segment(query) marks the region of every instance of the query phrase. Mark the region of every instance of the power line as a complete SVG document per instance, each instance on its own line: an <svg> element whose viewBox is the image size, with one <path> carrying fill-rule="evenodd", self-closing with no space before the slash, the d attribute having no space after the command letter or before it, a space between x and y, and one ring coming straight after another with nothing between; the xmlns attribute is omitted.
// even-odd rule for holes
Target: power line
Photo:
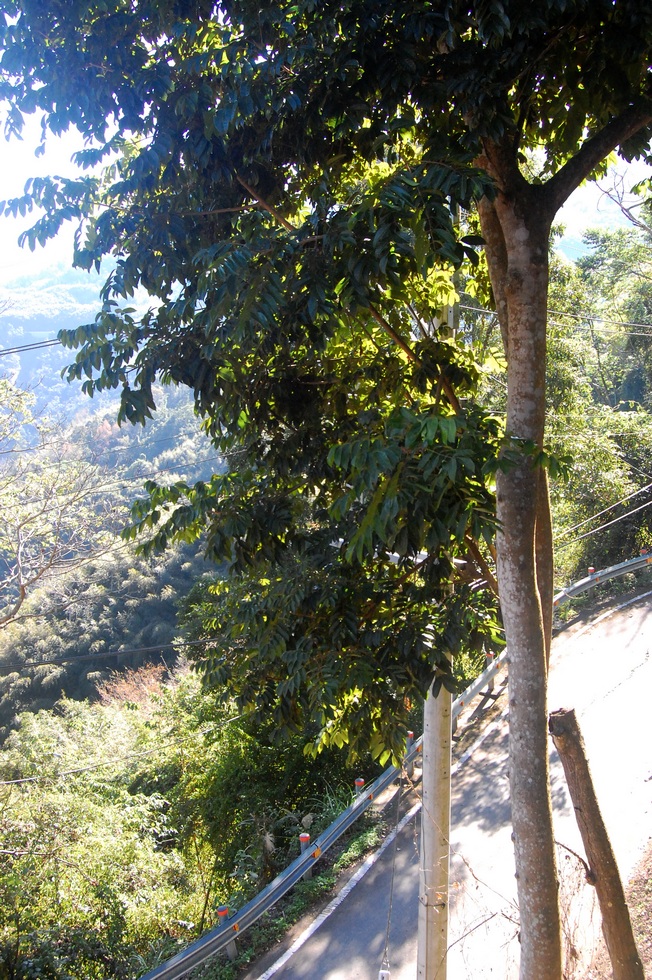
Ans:
<svg viewBox="0 0 652 980"><path fill-rule="evenodd" d="M644 329L650 332L642 334L627 332L627 335L634 336L644 336L652 338L652 324L616 320L604 317L603 315L586 311L582 311L579 313L570 313L548 309L547 314L553 316L559 316L581 321L598 321L602 324L612 324L616 326L624 326ZM498 316L497 311L486 308L460 304L459 308L474 313L487 316Z"/></svg>
<svg viewBox="0 0 652 980"><path fill-rule="evenodd" d="M182 433L159 439L151 440L113 449L107 448L100 452L94 452L92 456L92 462L105 456L124 455L131 452L135 452L140 448L142 452L149 451L150 447L191 438L198 433ZM53 440L39 444L15 448L3 452L9 453L32 453L61 446L61 442ZM78 435L79 429L73 421L73 428L70 435ZM58 465L59 461L43 465L51 466ZM101 418L101 423L108 420L105 418ZM137 462L139 457L135 457L133 462Z"/></svg>
<svg viewBox="0 0 652 980"><path fill-rule="evenodd" d="M100 494L105 494L109 492L132 491L137 488L133 485L143 480L155 479L163 473L183 470L202 465L210 461L220 460L224 458L224 454L217 454L197 459L184 464L156 468L153 473L142 473L131 476L132 483L124 483L120 482L104 484L96 487L92 485L83 489L83 493L80 491L76 499L78 500ZM39 498L30 498L23 502L30 505L37 505L49 503L54 497L51 496ZM57 493L56 496L66 498L71 492L64 487L61 493ZM87 465L95 465L91 463Z"/></svg>
<svg viewBox="0 0 652 980"><path fill-rule="evenodd" d="M628 321L615 320L594 312L582 311L576 313L547 309L548 315L565 317L579 321L589 320L598 321L602 324L608 324L619 326L631 327L650 331L642 334L628 332L628 335L652 337L652 324ZM8 348L0 349L0 356L34 350L61 345L61 341L54 338L43 341ZM497 312L488 308L459 304L459 309L482 315L497 316Z"/></svg>
<svg viewBox="0 0 652 980"><path fill-rule="evenodd" d="M17 346L10 348L4 348L0 349L0 356L4 356L25 351L35 350L55 346L61 345L61 341L57 339L50 339L42 342L36 342L29 344Z"/></svg>
<svg viewBox="0 0 652 980"><path fill-rule="evenodd" d="M115 650L103 653L74 655L66 657L35 661L11 662L0 662L0 671L9 670L15 670L27 668L35 668L47 665L58 665L76 662L103 660L114 657L129 656L138 654L159 652L168 649L177 650L181 647L208 645L216 641L210 638L198 640L177 640L173 642L144 647Z"/></svg>
<svg viewBox="0 0 652 980"><path fill-rule="evenodd" d="M577 320L597 320L603 323L613 324L619 326L625 326L639 328L647 328L652 331L652 324L617 320L604 317L600 314L583 312L577 313L572 313L553 310L547 310L548 313L555 316L561 316Z"/></svg>
<svg viewBox="0 0 652 980"><path fill-rule="evenodd" d="M574 544L583 539L599 532L621 521L646 508L652 506L652 500L651 500L630 511L627 512L621 516L579 536L571 541L562 543L559 547L562 549Z"/></svg>
<svg viewBox="0 0 652 980"><path fill-rule="evenodd" d="M555 536L558 538L563 537L578 529L586 524L607 513L611 510L638 495L652 488L652 482L644 487L635 491L601 511L581 521L577 524L561 531Z"/></svg>

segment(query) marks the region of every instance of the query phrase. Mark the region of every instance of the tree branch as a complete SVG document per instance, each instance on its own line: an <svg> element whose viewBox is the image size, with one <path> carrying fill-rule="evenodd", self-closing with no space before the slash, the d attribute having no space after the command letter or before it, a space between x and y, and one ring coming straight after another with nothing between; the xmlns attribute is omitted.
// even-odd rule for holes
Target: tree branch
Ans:
<svg viewBox="0 0 652 980"><path fill-rule="evenodd" d="M26 597L26 587L23 585L19 585L19 594L13 605L7 613L0 617L0 628L2 628L14 619L24 602Z"/></svg>
<svg viewBox="0 0 652 980"><path fill-rule="evenodd" d="M422 364L421 360L408 344L389 323L370 303L368 308L372 316L385 332L413 363Z"/></svg>
<svg viewBox="0 0 652 980"><path fill-rule="evenodd" d="M586 141L577 152L543 187L543 196L544 206L553 217L570 195L595 169L608 154L643 128L652 124L652 105L648 99L630 106L604 126L597 134Z"/></svg>
<svg viewBox="0 0 652 980"><path fill-rule="evenodd" d="M288 231L296 231L296 228L281 215L280 212L267 202L242 178L236 174L236 179L246 192L250 194L259 205L271 215Z"/></svg>
<svg viewBox="0 0 652 980"><path fill-rule="evenodd" d="M387 334L408 357L412 362L421 365L422 361L405 340L400 336L383 316L370 304L368 308L372 316L381 327ZM439 380L449 402L451 406L456 414L461 414L461 407L458 399L451 385L442 372L439 376Z"/></svg>
<svg viewBox="0 0 652 980"><path fill-rule="evenodd" d="M487 253L492 256L492 261L488 263L488 267L505 354L508 358L508 308L505 290L505 284L507 280L507 253L505 241L501 225L493 203L487 197L483 197L478 203L478 211L480 219L482 233L487 245Z"/></svg>
<svg viewBox="0 0 652 980"><path fill-rule="evenodd" d="M652 227L648 224L637 217L633 212L635 207L641 207L644 202L640 200L635 204L628 206L625 203L624 179L619 176L615 182L613 188L607 189L599 186L601 191L613 202L617 205L625 217L636 227L648 234L652 235ZM620 185L618 188L616 182ZM632 270L636 274L636 270Z"/></svg>
<svg viewBox="0 0 652 980"><path fill-rule="evenodd" d="M480 570L488 585L495 595L499 595L498 583L487 563L482 555L476 542L467 534L465 541L469 551Z"/></svg>

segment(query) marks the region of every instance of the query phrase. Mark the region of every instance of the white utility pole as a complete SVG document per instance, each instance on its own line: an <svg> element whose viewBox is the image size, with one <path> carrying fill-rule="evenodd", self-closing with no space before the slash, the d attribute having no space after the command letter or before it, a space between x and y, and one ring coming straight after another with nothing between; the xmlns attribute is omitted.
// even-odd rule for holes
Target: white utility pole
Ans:
<svg viewBox="0 0 652 980"><path fill-rule="evenodd" d="M417 980L446 980L448 940L451 797L452 735L452 695L442 686L436 699L430 690L424 704L424 721L422 745L422 793L417 968ZM446 322L451 335L455 337L459 330L460 311L458 298L446 311ZM453 214L454 227L459 231L460 212L456 204ZM454 288L459 289L459 274L455 273L453 279Z"/></svg>
<svg viewBox="0 0 652 980"><path fill-rule="evenodd" d="M442 687L436 699L430 692L424 704L424 724L422 748L422 792L419 901L417 975L418 980L446 980L447 962L449 906L449 875L451 788L452 709L452 695Z"/></svg>

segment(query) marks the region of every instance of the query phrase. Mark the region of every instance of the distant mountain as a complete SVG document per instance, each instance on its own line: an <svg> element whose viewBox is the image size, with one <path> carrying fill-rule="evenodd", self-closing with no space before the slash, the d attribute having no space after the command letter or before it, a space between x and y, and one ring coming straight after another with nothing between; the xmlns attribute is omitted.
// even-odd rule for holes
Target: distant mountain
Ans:
<svg viewBox="0 0 652 980"><path fill-rule="evenodd" d="M100 290L110 270L109 265L100 273L89 273L71 268L69 264L63 263L39 271L5 277L0 285L0 351L55 340L60 329L71 329L93 321L101 305ZM74 358L74 352L61 347L49 346L0 356L0 375L8 376L19 386L34 389L39 409L47 408L48 412L74 412L88 400L81 393L78 385L70 386L61 378L61 373ZM108 394L106 398L94 402L109 405L114 399ZM137 302L147 305L147 296L142 296Z"/></svg>
<svg viewBox="0 0 652 980"><path fill-rule="evenodd" d="M94 696L96 684L111 671L165 656L174 659L174 652L167 648L176 634L176 605L207 567L199 555L200 544L176 548L148 561L135 556L133 546L116 540L106 551L103 533L117 522L128 523L128 507L142 492L144 480L166 482L209 480L214 473L223 471L226 465L202 430L195 412L192 393L186 388L156 385L157 413L146 426L117 425L118 392L108 392L91 399L81 392L79 383L69 384L60 376L75 354L59 345L17 350L0 358L0 373L34 394L36 413L56 422L52 430L64 464L80 461L92 468L86 506L107 515L107 526L98 527L97 557L75 566L75 552L69 555L74 570L50 575L31 591L20 615L0 633L0 739L10 729L19 711L53 706L63 693L76 698ZM92 322L100 306L99 293L104 277L62 267L6 280L0 292L0 349L23 348L56 339L59 330ZM10 569L13 553L0 551L0 586L3 570ZM0 474L10 475L11 455L0 458ZM27 670L23 662L67 660ZM144 648L146 652L123 656L122 651ZM121 651L119 657L102 658L111 650ZM95 541L88 539L89 553L94 556Z"/></svg>

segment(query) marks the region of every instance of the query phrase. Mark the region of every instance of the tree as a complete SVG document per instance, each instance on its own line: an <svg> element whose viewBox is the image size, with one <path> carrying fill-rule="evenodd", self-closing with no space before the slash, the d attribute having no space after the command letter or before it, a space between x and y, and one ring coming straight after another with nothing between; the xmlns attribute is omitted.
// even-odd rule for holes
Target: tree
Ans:
<svg viewBox="0 0 652 980"><path fill-rule="evenodd" d="M232 571L254 579L249 592L257 598L248 626L260 625L261 639L245 648L268 672L239 672L221 667L218 649L214 677L229 682L246 706L254 702L262 714L271 700L281 726L304 724L305 717L321 716L324 734L334 725L354 745L376 737L373 748L400 753L409 712L408 700L428 689L436 670L438 683L452 684L450 654L466 636L481 642L489 605L483 601L479 617L457 615L468 608L474 562L492 577L475 542L493 536L493 499L483 469L495 465L497 422L471 406L457 421L446 400L456 403L474 389L475 369L468 351L437 336L435 314L452 295L450 270L435 262L435 253L458 263L471 247L457 244L449 222L447 191L437 183L447 179L469 206L473 189L479 184L445 167L433 169L430 188L419 185L398 157L393 163L342 159L334 182L309 207L318 187L299 179L284 215L239 182L215 185L211 145L196 176L184 185L180 173L190 176L200 158L184 160L198 133L194 130L204 110L184 95L170 117L170 157L163 166L170 193L176 185L180 198L171 197L157 231L156 262L149 244L139 235L131 239L137 251L122 254L107 289L102 323L61 335L71 345L84 336L99 344L88 362L71 370L88 376L86 391L122 386L121 418L140 422L154 409L152 383L158 371L193 386L207 425L224 454L236 457L237 470L192 487L149 485L150 499L136 511L136 528L156 527L153 544L160 547L178 535L189 539L209 523L208 553L216 559L232 559ZM57 211L65 196L71 202L67 215L88 213L102 192L97 178L74 184L50 180L32 186L49 215L34 232L34 242L65 217ZM77 261L86 266L98 261L105 246L103 236L119 234L125 184L120 178L104 201L113 203L79 238ZM159 297L159 309L134 319L134 310L117 311L113 286L128 293L141 277L135 268L150 249L149 270L142 282ZM269 584L303 581L290 627L271 608L275 590ZM466 562L465 581L451 598L448 584L455 560ZM159 350L143 349L133 365L134 344L143 327ZM421 236L418 250L408 227L395 247L401 212ZM128 208L133 218L146 185L130 187ZM417 326L422 337L414 350L397 331ZM203 27L221 45L230 31L209 21ZM135 147L126 145L120 176L127 177ZM207 210L205 181L222 198ZM326 249L315 229L328 213ZM114 329L121 335L119 357L112 361ZM265 78L256 79L257 99L264 104ZM8 209L35 205L30 197ZM401 129L395 138L411 153ZM374 245L368 230L380 221ZM238 60L241 45L237 40L230 54ZM342 655L333 661L333 636ZM187 146L186 125L196 133ZM428 559L414 561L422 547Z"/></svg>
<svg viewBox="0 0 652 980"><path fill-rule="evenodd" d="M645 385L641 383L640 359L631 357L629 329L612 321L617 315L610 290L598 276L586 273L587 264L593 264L594 257L591 253L574 264L556 256L551 263L547 362L546 371L547 404L546 437L558 458L569 460L564 480L550 481L555 540L555 573L558 588L584 576L588 566L602 567L615 563L648 545L650 536L648 510L638 508L650 498L646 475L652 436ZM637 278L621 283L621 302L627 305L637 294ZM647 256L640 246L637 260L643 265ZM585 241L594 242L594 233L588 234Z"/></svg>
<svg viewBox="0 0 652 980"><path fill-rule="evenodd" d="M111 534L111 525L117 515L110 512L116 500L106 499L106 485L100 477L98 467L77 457L62 428L52 420L32 413L33 396L4 378L0 379L0 630L21 614L27 595L43 580L52 582L91 557L106 551L116 534Z"/></svg>
<svg viewBox="0 0 652 980"><path fill-rule="evenodd" d="M50 3L46 9L4 0L2 75L10 131L19 131L23 112L40 110L47 130L75 126L98 146L77 155L87 165L117 151L121 158L111 184L98 179L34 181L9 211L44 205L47 214L25 236L32 246L69 218L82 219L75 261L90 268L111 251L118 257L96 323L63 338L81 349L71 376L87 374L86 391L122 385L122 417L140 421L152 411L151 382L161 372L194 387L198 406L219 444L244 448L248 469L201 488L151 489L151 506L141 511L142 522L158 524L158 544L207 520L214 553L235 552L235 568L315 541L292 517L309 501L321 529L339 514L340 564L379 565L391 583L390 550L406 557L398 575L436 579L429 596L446 608L444 581L463 546L483 565L477 541L492 535L484 516L488 472L496 468L494 449L479 449L495 431L471 404L472 381L461 351L434 327L433 314L445 298L438 270L472 256L474 240L456 242L451 212L477 201L486 257L508 363L507 434L497 466L498 575L510 660L511 786L522 939L521 976L547 979L561 976L561 948L547 767L546 676L551 634L552 552L544 440L548 241L553 217L571 192L617 149L627 160L648 151L652 120L649 74L652 10L634 0L549 0L530 8L514 0L439 4L390 0L253 4L193 2L84 4ZM434 671L447 673L443 645L434 664L412 635L402 655L423 689ZM144 318L116 306L141 283L159 303ZM364 354L364 378L335 370L350 349ZM342 482L341 502L322 490L334 473ZM414 555L425 545L426 568L418 570ZM168 502L185 504L171 515L160 510ZM296 690L289 694L285 716L297 706ZM432 480L438 496L418 495ZM441 494L444 467L450 467L450 483ZM391 606L396 590L390 586L382 605Z"/></svg>

